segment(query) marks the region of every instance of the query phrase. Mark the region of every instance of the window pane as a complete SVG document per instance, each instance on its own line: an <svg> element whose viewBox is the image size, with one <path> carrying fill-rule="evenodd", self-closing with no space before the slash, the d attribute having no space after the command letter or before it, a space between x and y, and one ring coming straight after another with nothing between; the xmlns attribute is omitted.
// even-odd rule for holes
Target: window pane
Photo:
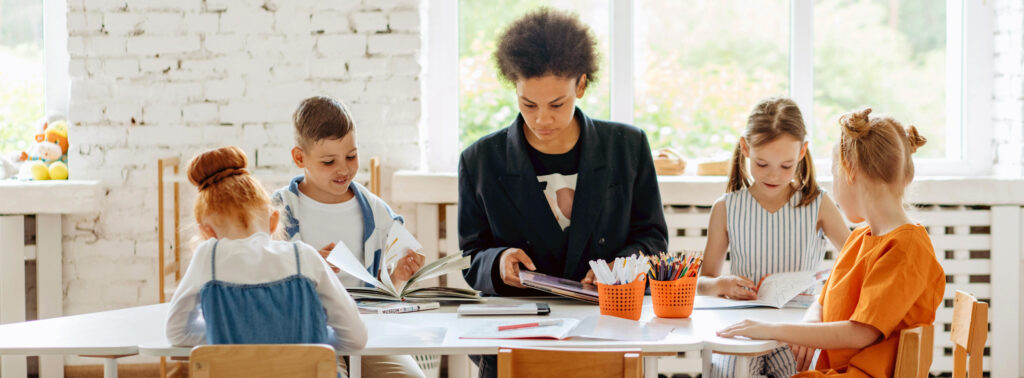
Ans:
<svg viewBox="0 0 1024 378"><path fill-rule="evenodd" d="M789 2L785 0L769 0L753 2L746 0L638 0L635 6L635 125L646 129L653 148L672 146L690 157L709 157L726 154L732 150L751 109L762 98L788 94Z"/></svg>
<svg viewBox="0 0 1024 378"><path fill-rule="evenodd" d="M467 146L486 134L507 126L518 113L514 87L510 84L499 80L493 56L496 45L495 39L508 24L531 10L545 6L576 12L584 23L590 26L598 40L600 57L599 71L578 106L591 117L605 119L609 118L609 1L577 0L459 0L459 68L460 126L459 135L461 148Z"/></svg>
<svg viewBox="0 0 1024 378"><path fill-rule="evenodd" d="M813 143L816 156L829 157L839 134L837 119L843 113L870 105L876 113L890 115L906 126L915 125L929 141L915 156L922 157L943 158L947 156L946 138L958 135L946 135L946 16L945 1L923 0L817 0L814 5L814 118L816 123ZM959 158L959 151L950 151L953 158Z"/></svg>
<svg viewBox="0 0 1024 378"><path fill-rule="evenodd" d="M42 50L42 0L0 0L0 154L7 156L9 152L25 150L33 140L33 136L37 123L44 115L44 66Z"/></svg>

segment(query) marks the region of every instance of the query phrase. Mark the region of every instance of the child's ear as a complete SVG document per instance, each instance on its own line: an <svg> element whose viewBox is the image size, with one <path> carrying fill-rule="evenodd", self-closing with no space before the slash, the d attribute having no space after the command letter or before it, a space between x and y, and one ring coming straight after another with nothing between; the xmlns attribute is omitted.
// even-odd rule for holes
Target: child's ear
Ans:
<svg viewBox="0 0 1024 378"><path fill-rule="evenodd" d="M273 234L276 232L279 225L280 217L280 212L277 210L273 210L269 218L270 226L269 234Z"/></svg>
<svg viewBox="0 0 1024 378"><path fill-rule="evenodd" d="M741 150L742 153L745 158L749 158L750 156L749 146L745 138L741 137L739 140L739 143Z"/></svg>
<svg viewBox="0 0 1024 378"><path fill-rule="evenodd" d="M798 161L802 161L804 158L806 154L809 144L810 143L805 141L802 145L799 155Z"/></svg>
<svg viewBox="0 0 1024 378"><path fill-rule="evenodd" d="M291 156L295 165L299 168L304 168L303 151L300 147L296 146L291 151Z"/></svg>
<svg viewBox="0 0 1024 378"><path fill-rule="evenodd" d="M586 90L587 84L587 74L582 74L578 81L576 89L576 95L577 99L581 99L584 95Z"/></svg>

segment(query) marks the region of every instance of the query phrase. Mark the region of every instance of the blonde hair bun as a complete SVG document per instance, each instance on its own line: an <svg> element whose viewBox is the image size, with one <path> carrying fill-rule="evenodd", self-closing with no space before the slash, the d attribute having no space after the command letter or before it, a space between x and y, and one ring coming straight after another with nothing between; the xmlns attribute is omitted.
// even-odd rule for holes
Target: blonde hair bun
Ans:
<svg viewBox="0 0 1024 378"><path fill-rule="evenodd" d="M856 139L865 136L870 132L871 128L869 116L872 111L871 107L863 109L864 110L847 113L841 116L839 121L845 132L852 137Z"/></svg>
<svg viewBox="0 0 1024 378"><path fill-rule="evenodd" d="M906 130L909 148L910 153L915 153L918 149L926 144L927 140L924 136L920 135L916 127L914 126L909 126Z"/></svg>

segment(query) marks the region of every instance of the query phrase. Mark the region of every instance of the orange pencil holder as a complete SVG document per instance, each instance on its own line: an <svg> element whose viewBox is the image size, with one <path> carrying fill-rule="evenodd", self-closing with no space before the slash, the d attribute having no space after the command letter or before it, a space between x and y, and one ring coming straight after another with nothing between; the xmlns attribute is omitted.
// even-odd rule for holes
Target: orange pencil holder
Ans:
<svg viewBox="0 0 1024 378"><path fill-rule="evenodd" d="M686 318L692 313L697 286L697 277L685 277L670 281L666 281L650 280L653 308L656 316L663 318Z"/></svg>
<svg viewBox="0 0 1024 378"><path fill-rule="evenodd" d="M641 316L647 279L645 274L639 274L631 283L618 285L605 285L598 282L598 284L600 314L618 317L626 319L639 320Z"/></svg>

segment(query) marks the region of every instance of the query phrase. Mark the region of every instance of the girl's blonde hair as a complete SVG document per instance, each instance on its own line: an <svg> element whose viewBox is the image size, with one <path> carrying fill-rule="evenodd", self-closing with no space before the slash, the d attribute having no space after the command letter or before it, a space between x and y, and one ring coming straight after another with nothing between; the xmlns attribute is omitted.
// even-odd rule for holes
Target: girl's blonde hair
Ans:
<svg viewBox="0 0 1024 378"><path fill-rule="evenodd" d="M841 116L839 122L842 131L838 148L841 169L847 174L849 169L855 168L860 174L886 184L892 184L898 195L902 196L905 188L914 178L914 164L911 156L920 147L927 143L927 139L919 134L915 126L905 128L897 121L889 117L868 117L873 109L867 108L860 111L851 112Z"/></svg>
<svg viewBox="0 0 1024 378"><path fill-rule="evenodd" d="M784 135L789 135L800 141L804 141L807 133L800 110L795 102L788 98L773 97L763 100L755 106L748 117L747 126L742 137L750 147L757 147L771 142ZM795 176L797 187L802 196L798 207L811 204L821 192L815 179L813 161L810 151L805 151L804 157L797 165ZM754 183L748 173L740 142L738 141L733 154L727 187L727 193L749 187Z"/></svg>
<svg viewBox="0 0 1024 378"><path fill-rule="evenodd" d="M199 189L194 209L195 220L200 223L209 216L215 216L220 220L227 222L234 222L243 229L248 228L255 217L266 217L271 209L270 199L264 188L247 171L248 160L243 150L237 147L229 146L206 151L196 156L188 162L187 175L190 182Z"/></svg>

